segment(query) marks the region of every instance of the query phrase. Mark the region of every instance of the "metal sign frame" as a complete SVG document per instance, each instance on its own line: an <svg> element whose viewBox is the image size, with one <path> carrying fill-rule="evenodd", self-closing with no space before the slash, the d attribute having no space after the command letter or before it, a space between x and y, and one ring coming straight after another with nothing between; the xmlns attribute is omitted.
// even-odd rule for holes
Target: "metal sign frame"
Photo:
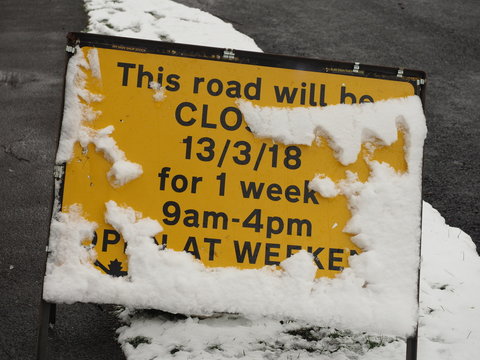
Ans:
<svg viewBox="0 0 480 360"><path fill-rule="evenodd" d="M133 52L164 55L252 65L343 75L407 82L413 86L416 94L421 98L424 109L425 107L426 74L422 71L399 68L369 65L357 63L322 60L309 58L270 54L230 49L136 39L84 33L68 33L66 50L67 54L65 65L64 86L65 91L66 76L68 61L75 51L75 47L84 47L88 46ZM49 332L54 327L56 315L56 304L50 303L44 300L42 295L40 307L37 353L37 360L43 360L48 359L48 342ZM51 204L51 216L62 210L63 190L66 164L55 165L55 192ZM418 327L417 323L414 335L407 339L406 360L417 360ZM417 282L417 304L419 295L420 267ZM45 249L48 255L48 244ZM58 133L60 135L61 121ZM62 109L65 104L62 100Z"/></svg>

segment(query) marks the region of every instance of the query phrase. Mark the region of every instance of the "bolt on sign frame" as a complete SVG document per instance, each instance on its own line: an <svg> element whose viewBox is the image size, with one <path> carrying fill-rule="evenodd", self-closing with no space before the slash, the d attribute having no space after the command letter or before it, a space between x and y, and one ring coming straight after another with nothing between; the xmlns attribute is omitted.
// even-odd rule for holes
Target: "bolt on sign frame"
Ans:
<svg viewBox="0 0 480 360"><path fill-rule="evenodd" d="M75 52L93 49L101 53L102 67L112 69L96 77L92 68L86 80L92 89L109 95L100 111L108 113L107 123L100 120L99 128L115 124L114 137L130 160L141 159L143 176L125 185L105 176L111 164L89 144L87 157L79 144L75 144L73 160L56 166L55 174L56 190L52 215L78 202L98 225L92 243L98 255L94 264L99 271L114 276L128 275L125 244L120 234L103 220L104 202L113 199L120 203L135 204L135 209L152 218L163 219L164 230L155 240L161 246L189 252L207 266L218 267L260 268L266 265L275 265L300 249L312 252L318 267L317 276L333 277L348 266L348 257L361 251L342 230L350 216L344 198L321 205L308 188L308 181L314 173L325 173L334 180L340 180L346 170L332 156L328 146L319 147L309 153L306 146L287 146L254 138L235 102L241 97L263 106L304 107L320 107L342 103L361 103L417 95L425 102L425 73L421 71L260 53L81 33L70 33L67 37L67 62ZM37 358L47 359L48 325L55 323L55 305L42 300ZM405 169L402 138L393 154L377 155L398 170ZM416 359L417 332L407 340L407 360ZM351 168L362 177L368 177L368 167L359 159ZM327 241L323 246L331 251L315 254L315 239L321 235ZM311 216L314 207L318 211L329 211L333 216L320 219ZM145 120L143 129L135 129L132 106L137 117ZM243 178L241 191L231 192L233 182ZM168 125L158 114L166 111L174 126ZM322 157L326 159L319 168L309 164ZM244 241L225 241L234 233ZM302 203L293 213L290 206L294 203ZM256 198L258 205L252 207L249 197ZM155 138L163 131L169 134L159 139ZM157 88L157 84L162 84L164 94Z"/></svg>

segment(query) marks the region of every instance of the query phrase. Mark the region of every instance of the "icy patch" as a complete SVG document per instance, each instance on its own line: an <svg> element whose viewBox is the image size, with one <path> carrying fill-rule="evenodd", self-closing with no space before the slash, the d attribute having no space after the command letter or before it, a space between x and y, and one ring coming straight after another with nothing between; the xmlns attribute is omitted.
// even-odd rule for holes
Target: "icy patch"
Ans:
<svg viewBox="0 0 480 360"><path fill-rule="evenodd" d="M89 17L88 32L118 36L131 37L175 42L207 46L230 48L252 51L261 51L252 39L234 29L232 25L224 22L218 18L201 10L192 8L167 0L158 1L154 0L86 0L85 4Z"/></svg>
<svg viewBox="0 0 480 360"><path fill-rule="evenodd" d="M106 176L114 187L121 186L138 177L143 173L142 167L138 164L128 161L123 151L119 149L114 139L110 136L114 130L113 125L100 130L93 129L84 125L85 122L91 122L97 119L101 114L90 106L93 102L99 102L103 98L99 95L93 94L85 89L87 76L83 69L91 71L93 77L101 80L101 75L97 49L89 49L86 59L81 49L77 46L75 54L70 59L68 63L65 94L65 102L60 140L56 159L57 165L70 161L73 156L74 143L79 142L84 149L92 142L95 146L97 151L101 151L107 160L113 164Z"/></svg>

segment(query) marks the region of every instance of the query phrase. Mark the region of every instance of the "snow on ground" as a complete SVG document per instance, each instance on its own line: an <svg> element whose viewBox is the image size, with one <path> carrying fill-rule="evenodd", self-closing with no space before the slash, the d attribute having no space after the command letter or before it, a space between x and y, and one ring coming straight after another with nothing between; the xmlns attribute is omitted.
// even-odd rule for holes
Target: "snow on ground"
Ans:
<svg viewBox="0 0 480 360"><path fill-rule="evenodd" d="M470 237L458 228L449 227L439 213L430 205L425 202L423 212L423 234L420 303L421 307L420 318L420 334L421 338L420 359L477 359L480 348L480 258Z"/></svg>
<svg viewBox="0 0 480 360"><path fill-rule="evenodd" d="M125 310L118 315L126 324L118 330L120 342L128 359L216 359L234 357L242 357L250 359L404 359L405 343L400 339L339 331L333 329L313 327L307 323L289 322L267 319L254 320L231 315L226 315L213 318L174 318L170 315L151 311L133 312ZM421 274L419 359L476 359L480 348L480 261L470 237L458 229L449 227L437 211L425 202L423 210L423 254ZM171 1L151 0L128 1L85 0L90 19L88 30L98 33L259 51L253 40L235 31L232 26L206 13L177 4Z"/></svg>
<svg viewBox="0 0 480 360"><path fill-rule="evenodd" d="M119 340L123 345L124 352L129 359L152 359L156 356L160 359L212 359L235 358L258 359L354 359L360 356L364 359L402 359L403 342L395 338L354 333L327 328L315 327L305 323L295 322L281 322L266 318L254 321L233 315L205 319L191 318L171 320L160 314L155 315L147 313L133 314L121 313L121 317L130 325L119 329Z"/></svg>
<svg viewBox="0 0 480 360"><path fill-rule="evenodd" d="M234 29L232 25L224 22L218 18L200 10L188 7L169 0L85 0L85 4L89 18L88 32L109 35L167 41L207 46L231 48L253 51L261 51L252 39Z"/></svg>

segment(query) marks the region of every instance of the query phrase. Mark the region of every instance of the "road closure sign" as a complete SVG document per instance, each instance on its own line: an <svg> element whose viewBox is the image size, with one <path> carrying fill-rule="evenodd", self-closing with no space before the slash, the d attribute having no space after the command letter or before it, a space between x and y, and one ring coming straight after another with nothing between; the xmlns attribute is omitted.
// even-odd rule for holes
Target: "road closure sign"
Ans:
<svg viewBox="0 0 480 360"><path fill-rule="evenodd" d="M370 170L363 155L346 167L336 159L326 139L319 138L312 146L283 144L254 137L237 105L239 98L260 106L287 108L302 107L324 107L329 105L371 102L422 94L424 74L420 72L262 54L248 52L82 34L71 34L71 51L82 52L85 60L83 84L90 100L88 105L93 121L85 120L82 125L98 132L107 131L127 160L142 167L141 175L123 184L115 184L108 175L113 161L101 152L101 142L82 147L81 141L75 143L73 158L64 165L58 201L64 210L73 204L81 204L86 218L99 224L92 244L97 252L96 266L100 271L116 276L127 275L128 267L123 238L104 218L105 203L111 200L126 205L159 222L164 230L156 236L157 244L174 250L189 252L209 267L259 268L279 263L302 249L312 253L318 268L317 276L333 277L348 265L349 256L363 251L350 240L353 235L344 229L351 216L347 201L343 195L328 198L309 188L309 182L320 173L336 182L345 179L348 172L356 172L361 182L368 179ZM399 131L398 141L387 147L377 147L373 152L373 159L388 163L399 173L406 171L403 132Z"/></svg>

